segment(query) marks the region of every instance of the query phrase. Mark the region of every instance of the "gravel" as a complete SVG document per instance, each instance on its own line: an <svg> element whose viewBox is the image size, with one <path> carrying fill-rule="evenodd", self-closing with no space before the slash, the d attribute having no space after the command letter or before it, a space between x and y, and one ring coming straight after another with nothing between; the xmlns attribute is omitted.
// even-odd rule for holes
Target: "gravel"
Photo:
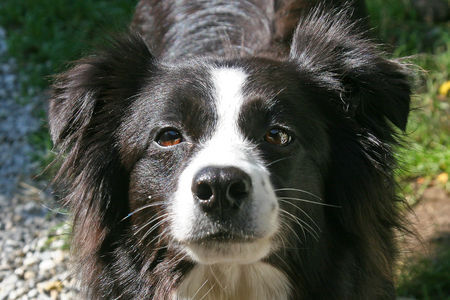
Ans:
<svg viewBox="0 0 450 300"><path fill-rule="evenodd" d="M9 195L13 193L22 177L32 171L33 165L31 159L31 155L33 152L33 147L27 142L27 136L39 128L39 123L32 113L42 101L38 101L38 97L26 104L19 104L20 94L20 88L15 71L15 63L13 58L7 58L7 46L5 40L5 31L0 27L0 132L0 194Z"/></svg>
<svg viewBox="0 0 450 300"><path fill-rule="evenodd" d="M43 106L42 98L37 97L32 99L25 104L20 103L20 86L15 71L15 61L7 56L6 32L0 27L0 300L13 299L79 299L79 289L76 284L76 278L73 274L67 247L70 228L65 214L61 213L50 193L42 191L30 178L35 168L32 162L31 155L36 151L27 139L29 135L39 129L40 121L33 115L33 111Z"/></svg>

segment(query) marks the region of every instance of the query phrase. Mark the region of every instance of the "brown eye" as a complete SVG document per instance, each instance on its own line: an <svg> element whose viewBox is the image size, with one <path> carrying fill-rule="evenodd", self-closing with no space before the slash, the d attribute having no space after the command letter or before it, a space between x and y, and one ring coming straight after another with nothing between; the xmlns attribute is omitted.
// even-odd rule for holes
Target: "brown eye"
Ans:
<svg viewBox="0 0 450 300"><path fill-rule="evenodd" d="M179 144L182 140L182 138L181 134L177 131L172 129L168 129L160 133L157 139L156 140L159 145L163 147L167 147L172 146Z"/></svg>
<svg viewBox="0 0 450 300"><path fill-rule="evenodd" d="M271 144L275 145L284 146L288 144L292 141L292 137L284 130L280 128L273 128L266 132L266 133L264 137L265 141Z"/></svg>

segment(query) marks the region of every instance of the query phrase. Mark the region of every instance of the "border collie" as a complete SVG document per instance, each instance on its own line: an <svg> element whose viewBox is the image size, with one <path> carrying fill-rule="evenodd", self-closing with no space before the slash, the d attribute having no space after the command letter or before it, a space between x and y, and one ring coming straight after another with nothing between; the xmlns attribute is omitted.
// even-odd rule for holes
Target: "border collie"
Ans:
<svg viewBox="0 0 450 300"><path fill-rule="evenodd" d="M393 267L396 251L394 231L402 224L395 191L393 146L397 144L397 133L406 128L411 93L407 69L399 62L387 59L363 34L351 16L352 7L329 8L324 5L302 10L303 1L244 0L235 1L142 0L138 5L131 32L118 38L96 54L80 60L69 70L55 78L49 116L52 138L61 154L62 163L56 179L73 214L73 245L88 298L93 299L387 299L394 299Z"/></svg>

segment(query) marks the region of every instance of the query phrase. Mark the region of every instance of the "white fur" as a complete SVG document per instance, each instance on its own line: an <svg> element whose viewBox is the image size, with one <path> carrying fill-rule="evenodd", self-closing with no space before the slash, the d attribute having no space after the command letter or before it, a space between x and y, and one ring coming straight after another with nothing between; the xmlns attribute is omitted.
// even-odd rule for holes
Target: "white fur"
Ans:
<svg viewBox="0 0 450 300"><path fill-rule="evenodd" d="M216 107L218 118L217 125L211 139L201 145L201 149L192 159L180 176L171 209L171 229L173 237L181 243L193 236L192 226L197 218L196 215L194 199L191 190L192 180L196 173L207 166L231 166L239 168L251 176L253 188L252 192L253 196L249 220L253 220L253 227L256 234L262 238L252 243L235 243L224 248L220 245L207 247L199 245L186 245L186 251L195 262L207 264L236 262L243 263L252 263L268 255L272 247L270 238L278 231L278 203L269 178L269 173L260 160L254 145L247 141L240 131L238 124L238 119L244 100L242 89L247 76L243 70L229 68L211 69L212 80L214 84Z"/></svg>
<svg viewBox="0 0 450 300"><path fill-rule="evenodd" d="M173 295L173 300L192 300L196 299L209 300L275 300L284 300L288 299L290 287L285 275L275 268L265 263L260 262L255 264L243 265L233 264L215 265L211 266L205 265L198 265L191 271Z"/></svg>

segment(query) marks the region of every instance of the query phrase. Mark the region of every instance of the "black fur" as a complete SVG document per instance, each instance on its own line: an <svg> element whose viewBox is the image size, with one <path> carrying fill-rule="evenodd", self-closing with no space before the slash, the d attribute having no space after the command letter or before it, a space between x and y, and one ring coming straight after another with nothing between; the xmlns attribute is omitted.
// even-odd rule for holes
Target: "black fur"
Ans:
<svg viewBox="0 0 450 300"><path fill-rule="evenodd" d="M318 240L308 237L296 239L290 231L282 232L289 244L264 260L286 273L292 285L291 299L394 299L393 268L396 252L394 230L403 228L392 174L395 163L392 148L396 143L396 127L402 130L406 127L411 92L405 67L399 63L388 59L361 33L358 24L351 20L351 9L316 8L296 19L297 27L290 37L278 38L276 29L277 13L267 14L269 1L219 1L220 10L210 1L192 5L187 1L149 1L140 2L133 27L141 32L119 38L104 50L77 62L73 68L57 77L54 84L49 114L52 139L61 152L62 165L56 179L65 193L64 200L73 213L73 249L78 257L84 288L91 299L166 299L195 264L184 257L165 231L168 225L164 218L154 232L146 236L136 230L154 216L162 215L167 207L164 203L175 187L175 180L196 150L195 144L204 137L215 122L207 74L207 66L239 66L251 75L244 92L248 95L277 95L281 104L268 108L261 104L248 105L242 118L242 127L254 132L277 108L279 117L290 118L300 132L298 139L307 160L294 159L270 166L274 187L297 186L309 168L319 171L310 180L322 188L325 206L310 205L303 207L319 225L321 231ZM193 142L172 152L158 152L150 146L161 123L181 119ZM269 151L262 146L260 150L267 162L294 154ZM155 207L129 215L148 202L145 189L151 187ZM148 5L157 6L156 15L148 12ZM179 10L184 12L183 18L175 18ZM286 191L285 196L295 197ZM292 228L301 232L293 223Z"/></svg>

